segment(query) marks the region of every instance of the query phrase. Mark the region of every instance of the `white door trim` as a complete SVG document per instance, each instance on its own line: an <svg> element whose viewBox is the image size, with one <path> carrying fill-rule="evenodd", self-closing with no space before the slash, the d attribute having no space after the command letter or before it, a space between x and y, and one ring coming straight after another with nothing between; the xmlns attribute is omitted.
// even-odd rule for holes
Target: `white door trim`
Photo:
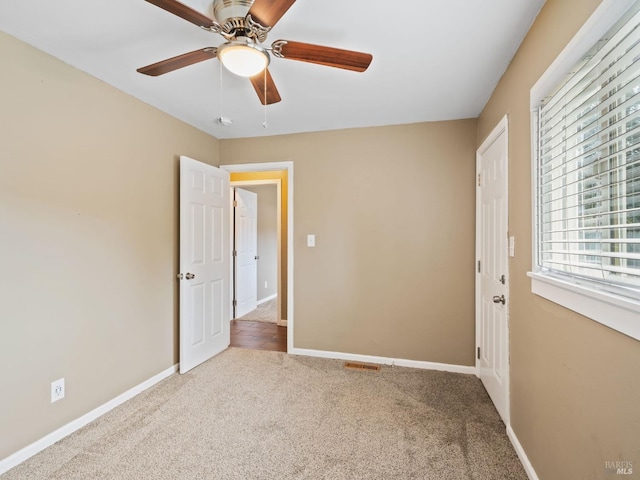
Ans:
<svg viewBox="0 0 640 480"><path fill-rule="evenodd" d="M293 352L294 348L294 239L294 213L293 209L294 199L294 169L293 161L283 161L281 162L240 164L236 165L221 165L220 168L231 173L248 172L256 172L282 170L287 171L287 238L287 331L287 352Z"/></svg>
<svg viewBox="0 0 640 480"><path fill-rule="evenodd" d="M478 270L478 263L481 259L481 209L482 205L481 192L478 182L482 156L503 133L505 135L506 147L506 154L504 168L505 173L504 184L504 192L506 200L505 213L508 231L508 208L509 204L508 197L508 118L506 114L482 143L476 153L476 254L475 277L475 316L476 338L475 366L476 376L480 378L480 360L477 353L481 343L481 311L482 305L481 282L480 274ZM507 359L505 365L505 380L507 393L506 398L506 407L503 420L508 428L510 425L510 377L509 360L510 354L509 331L509 302L510 298L509 291L510 276L508 270L510 253L506 252L505 265L506 271L506 318L507 332L505 342Z"/></svg>

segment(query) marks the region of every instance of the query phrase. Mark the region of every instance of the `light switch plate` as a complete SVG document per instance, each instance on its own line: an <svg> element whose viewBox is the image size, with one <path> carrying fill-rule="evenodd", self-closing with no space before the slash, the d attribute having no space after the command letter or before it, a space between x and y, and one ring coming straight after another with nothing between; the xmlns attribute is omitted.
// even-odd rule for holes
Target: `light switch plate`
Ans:
<svg viewBox="0 0 640 480"><path fill-rule="evenodd" d="M515 238L514 236L510 236L509 239L509 255L510 257L514 257L515 255Z"/></svg>
<svg viewBox="0 0 640 480"><path fill-rule="evenodd" d="M315 247L315 235L307 235L307 246L310 247Z"/></svg>

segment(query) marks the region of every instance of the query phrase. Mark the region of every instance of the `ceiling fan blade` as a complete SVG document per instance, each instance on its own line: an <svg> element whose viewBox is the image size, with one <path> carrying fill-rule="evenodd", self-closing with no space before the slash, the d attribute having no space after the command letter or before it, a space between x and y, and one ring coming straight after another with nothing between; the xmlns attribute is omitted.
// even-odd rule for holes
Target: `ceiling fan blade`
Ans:
<svg viewBox="0 0 640 480"><path fill-rule="evenodd" d="M250 78L250 80L260 100L263 105L270 105L281 101L281 98L270 73L268 69L265 69L264 71ZM266 100L265 97L265 75L266 77Z"/></svg>
<svg viewBox="0 0 640 480"><path fill-rule="evenodd" d="M208 59L215 58L217 48L206 48L187 53L174 57L137 69L138 72L146 75L157 76L185 67Z"/></svg>
<svg viewBox="0 0 640 480"><path fill-rule="evenodd" d="M273 27L293 4L295 3L295 0L255 0L248 13L254 21L265 27Z"/></svg>
<svg viewBox="0 0 640 480"><path fill-rule="evenodd" d="M213 20L203 14L176 0L146 0L146 1L182 18L198 26L205 27L210 27L214 25Z"/></svg>
<svg viewBox="0 0 640 480"><path fill-rule="evenodd" d="M369 66L373 58L371 54L299 42L281 40L277 40L272 45L275 56L281 56L282 58L301 61L360 72L364 72Z"/></svg>

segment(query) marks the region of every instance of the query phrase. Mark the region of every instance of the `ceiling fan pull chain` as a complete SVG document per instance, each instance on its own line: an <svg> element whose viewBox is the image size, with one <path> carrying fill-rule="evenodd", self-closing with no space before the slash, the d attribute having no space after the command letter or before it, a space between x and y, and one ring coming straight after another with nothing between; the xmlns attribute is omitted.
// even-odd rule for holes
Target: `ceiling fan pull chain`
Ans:
<svg viewBox="0 0 640 480"><path fill-rule="evenodd" d="M264 129L268 128L267 117L267 70L266 68L263 70L264 74L264 121L262 125Z"/></svg>
<svg viewBox="0 0 640 480"><path fill-rule="evenodd" d="M223 74L222 69L223 71L223 66L221 62L219 62L219 84L220 104L220 119L224 118L223 117L223 85L222 87Z"/></svg>
<svg viewBox="0 0 640 480"><path fill-rule="evenodd" d="M219 86L219 103L220 113L216 120L217 124L224 127L231 125L232 123L231 119L223 117L223 102L224 98L223 93L223 83L222 85L223 75L222 71L223 69L220 63Z"/></svg>

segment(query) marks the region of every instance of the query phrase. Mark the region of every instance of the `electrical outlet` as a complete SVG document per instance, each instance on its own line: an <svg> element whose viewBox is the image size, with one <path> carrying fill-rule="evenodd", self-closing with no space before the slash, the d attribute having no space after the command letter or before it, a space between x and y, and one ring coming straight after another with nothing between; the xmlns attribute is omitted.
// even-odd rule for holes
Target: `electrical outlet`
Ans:
<svg viewBox="0 0 640 480"><path fill-rule="evenodd" d="M53 403L64 398L65 394L65 382L64 377L60 379L55 381L51 383L51 403Z"/></svg>

